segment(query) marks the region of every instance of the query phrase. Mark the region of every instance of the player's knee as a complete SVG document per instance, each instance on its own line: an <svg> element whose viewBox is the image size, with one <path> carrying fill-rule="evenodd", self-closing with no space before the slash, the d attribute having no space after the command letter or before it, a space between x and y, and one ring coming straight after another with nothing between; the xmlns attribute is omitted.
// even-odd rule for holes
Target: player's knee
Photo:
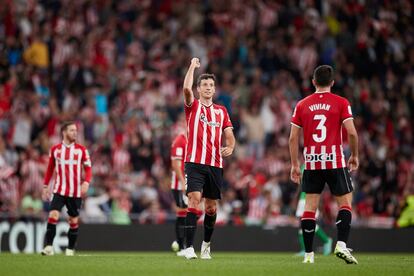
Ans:
<svg viewBox="0 0 414 276"><path fill-rule="evenodd" d="M55 210L53 210L49 212L49 218L53 219L54 220L58 220L59 218L59 212Z"/></svg>
<svg viewBox="0 0 414 276"><path fill-rule="evenodd" d="M78 217L69 217L68 220L69 223L71 228L74 228L76 226L78 225ZM73 227L71 226L75 226Z"/></svg>
<svg viewBox="0 0 414 276"><path fill-rule="evenodd" d="M216 210L217 210L215 206L207 206L205 210L206 211L204 212L210 216L212 216L216 214Z"/></svg>
<svg viewBox="0 0 414 276"><path fill-rule="evenodd" d="M194 196L189 196L189 200L188 200L189 202L188 207L193 208L198 208L198 207L200 203L200 199L198 197Z"/></svg>

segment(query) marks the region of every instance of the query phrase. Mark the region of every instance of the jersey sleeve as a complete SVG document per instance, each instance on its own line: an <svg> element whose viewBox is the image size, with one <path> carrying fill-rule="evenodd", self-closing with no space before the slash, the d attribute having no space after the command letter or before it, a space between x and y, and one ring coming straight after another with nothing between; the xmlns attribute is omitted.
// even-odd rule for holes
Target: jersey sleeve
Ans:
<svg viewBox="0 0 414 276"><path fill-rule="evenodd" d="M53 173L55 166L55 160L54 153L55 147L52 147L50 151L49 152L49 158L48 165L45 176L44 182L44 186L48 186L51 179L53 175Z"/></svg>
<svg viewBox="0 0 414 276"><path fill-rule="evenodd" d="M83 148L82 162L84 169L85 173L85 177L84 181L90 183L92 179L92 174L91 161L89 153L87 149L85 148Z"/></svg>
<svg viewBox="0 0 414 276"><path fill-rule="evenodd" d="M291 124L296 126L300 128L302 128L303 124L302 125L301 112L301 102L299 102L296 106L293 112L291 120Z"/></svg>
<svg viewBox="0 0 414 276"><path fill-rule="evenodd" d="M349 119L353 119L353 116L351 106L348 100L344 99L343 101L341 113L341 119L342 123Z"/></svg>
<svg viewBox="0 0 414 276"><path fill-rule="evenodd" d="M198 99L194 98L194 99L193 103L189 106L184 103L184 110L187 118L190 114L197 109L199 103Z"/></svg>
<svg viewBox="0 0 414 276"><path fill-rule="evenodd" d="M91 167L91 161L89 153L87 149L85 148L83 149L82 160L82 164L86 167Z"/></svg>
<svg viewBox="0 0 414 276"><path fill-rule="evenodd" d="M171 147L171 151L170 156L171 154L171 160L182 160L184 157L185 143L183 143L183 139L180 139L180 137L177 137L174 141Z"/></svg>
<svg viewBox="0 0 414 276"><path fill-rule="evenodd" d="M222 129L224 130L224 129L229 127L233 128L232 121L231 123L230 117L228 113L226 108L223 107L224 111L224 116Z"/></svg>

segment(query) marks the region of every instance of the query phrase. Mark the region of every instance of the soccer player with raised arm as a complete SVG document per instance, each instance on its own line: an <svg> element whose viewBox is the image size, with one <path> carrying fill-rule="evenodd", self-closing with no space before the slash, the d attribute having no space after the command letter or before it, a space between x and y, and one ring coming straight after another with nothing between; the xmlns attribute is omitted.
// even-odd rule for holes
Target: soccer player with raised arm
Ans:
<svg viewBox="0 0 414 276"><path fill-rule="evenodd" d="M187 213L187 206L184 200L185 187L184 168L184 159L186 155L187 138L185 133L179 133L175 138L171 146L171 164L172 170L171 189L176 205L176 223L175 227L176 235L176 240L178 244L178 249L177 256L184 256L185 252L185 220Z"/></svg>
<svg viewBox="0 0 414 276"><path fill-rule="evenodd" d="M353 185L349 171L357 170L359 165L358 152L358 136L354 125L351 108L348 100L330 92L334 82L334 72L331 66L323 65L315 69L312 82L316 89L314 93L299 102L296 106L292 116L289 143L291 162L291 177L292 181L299 184L301 176L299 156L299 142L300 130L303 129L304 143L303 153L305 162L305 168L302 179L302 191L306 193L304 212L301 221L301 225L305 246L304 263L314 263L313 241L315 230L315 213L319 204L320 195L324 188L326 182L329 186L331 193L335 196L339 209L336 221L337 231L337 242L335 247L334 254L349 264L358 264L357 260L352 255L346 244L349 236L352 217L352 197ZM351 154L347 167L343 151L342 140L342 126L347 130Z"/></svg>
<svg viewBox="0 0 414 276"><path fill-rule="evenodd" d="M201 248L200 259L211 259L210 250L210 243L216 220L217 200L221 198L221 191L223 179L223 157L227 157L232 154L235 146L235 139L232 124L228 113L225 107L213 103L213 97L215 93L215 88L216 80L214 74L201 74L197 80L197 90L199 94L199 99L195 98L192 90L193 84L193 77L195 69L200 67L200 62L198 58L193 58L185 76L183 89L188 141L185 162L185 171L187 188L188 204L188 209L186 219L186 239L187 247L185 253L186 259L193 259L198 258L194 250L193 243L196 230L197 221L202 212L199 207L202 198L205 198L204 207L205 214L204 221L204 237Z"/></svg>
<svg viewBox="0 0 414 276"><path fill-rule="evenodd" d="M49 183L55 170L56 174L53 189L53 197L51 202L45 238L45 248L41 251L42 255L54 255L53 242L56 232L56 225L59 219L61 209L66 206L69 217L69 223L70 227L68 233L69 244L65 252L65 256L73 256L76 242L78 236L79 218L79 212L82 202L82 198L87 192L92 175L90 156L86 148L76 142L77 132L77 127L75 123L70 121L62 124L61 131L63 138L62 143L53 146L50 151L48 166L45 177L42 197L46 201L50 200L50 194ZM85 172L84 179L82 182L82 166Z"/></svg>

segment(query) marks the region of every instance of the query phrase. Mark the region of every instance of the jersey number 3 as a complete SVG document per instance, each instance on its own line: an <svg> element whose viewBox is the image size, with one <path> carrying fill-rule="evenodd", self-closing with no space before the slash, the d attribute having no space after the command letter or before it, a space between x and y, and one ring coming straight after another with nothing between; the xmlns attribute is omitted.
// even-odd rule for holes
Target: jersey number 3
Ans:
<svg viewBox="0 0 414 276"><path fill-rule="evenodd" d="M325 115L324 115L318 114L320 115L315 115L313 119L319 122L316 128L316 130L320 131L320 135L316 134L313 134L312 137L314 141L319 143L323 142L326 138L327 133L327 129L325 125L326 119L327 119Z"/></svg>

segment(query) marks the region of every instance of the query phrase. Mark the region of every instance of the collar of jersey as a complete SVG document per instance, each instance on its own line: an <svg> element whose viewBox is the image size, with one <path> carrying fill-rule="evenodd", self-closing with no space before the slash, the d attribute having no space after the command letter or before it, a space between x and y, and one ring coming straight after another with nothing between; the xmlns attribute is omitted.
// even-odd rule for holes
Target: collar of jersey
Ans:
<svg viewBox="0 0 414 276"><path fill-rule="evenodd" d="M200 100L200 104L206 108L212 107L211 106L215 103L212 103L212 104L208 106L202 103L201 102Z"/></svg>
<svg viewBox="0 0 414 276"><path fill-rule="evenodd" d="M69 147L68 148L73 146L75 143L74 142L68 145L66 144L62 141L62 143L65 147Z"/></svg>

